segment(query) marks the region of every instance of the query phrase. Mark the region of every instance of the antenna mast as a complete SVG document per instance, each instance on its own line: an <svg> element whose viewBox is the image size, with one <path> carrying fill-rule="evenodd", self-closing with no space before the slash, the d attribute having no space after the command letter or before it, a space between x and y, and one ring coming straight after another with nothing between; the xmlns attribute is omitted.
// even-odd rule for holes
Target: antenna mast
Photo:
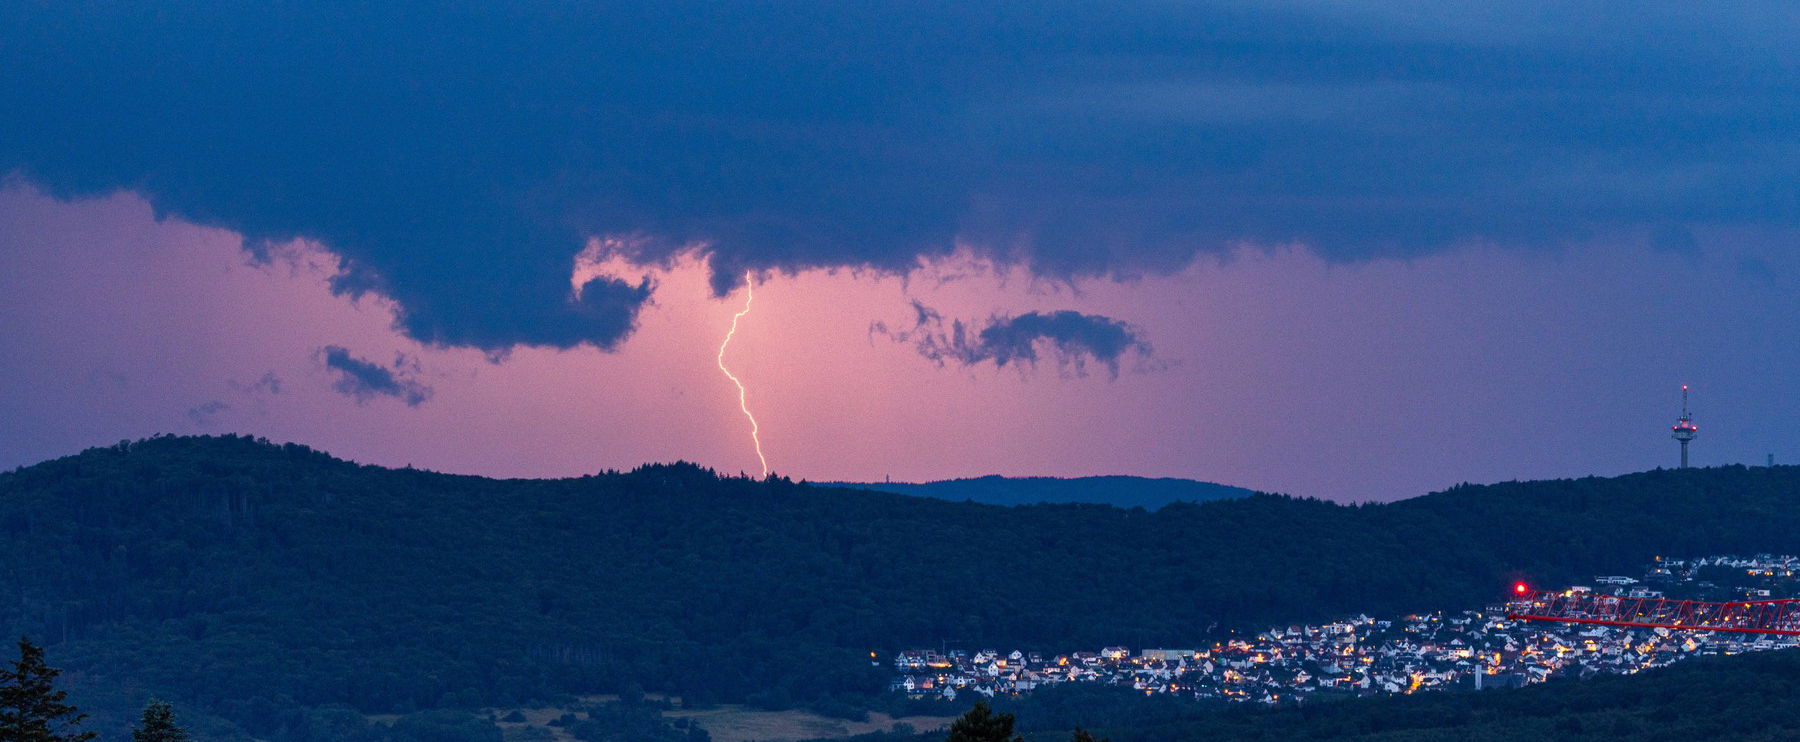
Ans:
<svg viewBox="0 0 1800 742"><path fill-rule="evenodd" d="M1680 468L1689 468L1688 445L1697 435L1698 428L1692 421L1688 406L1689 388L1685 383L1682 387L1682 413L1676 424L1672 428L1672 436L1680 445Z"/></svg>

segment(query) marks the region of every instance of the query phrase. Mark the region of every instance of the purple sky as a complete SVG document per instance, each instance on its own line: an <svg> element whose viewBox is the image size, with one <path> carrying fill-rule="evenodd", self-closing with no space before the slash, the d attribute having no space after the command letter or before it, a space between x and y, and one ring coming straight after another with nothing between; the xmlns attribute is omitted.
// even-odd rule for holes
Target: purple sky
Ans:
<svg viewBox="0 0 1800 742"><path fill-rule="evenodd" d="M1341 499L1396 498L1460 482L1624 472L1673 463L1676 445L1667 436L1681 382L1692 382L1702 435L1693 450L1697 465L1800 458L1795 379L1800 379L1800 331L1793 236L1704 234L1693 253L1658 251L1639 244L1596 244L1545 254L1472 247L1421 258L1330 265L1302 248L1241 251L1160 277L1054 283L960 257L898 275L815 271L764 277L726 360L746 382L773 469L811 479L928 479L988 473L1071 475L1107 473L1183 476ZM391 303L333 295L326 282L335 262L315 244L284 243L267 263L253 264L236 234L156 216L132 193L63 203L18 183L0 192L0 293L10 316L1 330L0 466L26 463L110 441L162 432L243 432L305 442L360 461L506 476L554 476L682 458L731 471L758 469L731 387L712 360L742 294L714 298L703 266L688 259L650 270L617 261L585 270L655 280L658 289L634 336L616 352L520 348L498 364L477 350L428 347L395 330ZM1066 309L1127 318L1154 344L1149 358L1126 357L1116 378L1092 364L1082 376L1046 357L1036 366L938 364L870 329L871 321L908 325L914 299L959 318ZM322 348L336 346L394 376L394 390L347 393Z"/></svg>
<svg viewBox="0 0 1800 742"><path fill-rule="evenodd" d="M495 475L557 476L683 458L730 471L760 471L736 397L713 357L750 280L757 297L726 357L746 385L772 469L809 479L925 479L973 475L1167 474L1340 499L1393 499L1465 481L1618 473L1673 463L1679 385L1694 385L1698 464L1800 460L1800 304L1800 5L1772 0L1716 6L1595 0L1144 3L662 0L591 5L314 2L178 8L130 0L110 4L0 3L0 467L157 432L242 432L307 443L357 460Z"/></svg>

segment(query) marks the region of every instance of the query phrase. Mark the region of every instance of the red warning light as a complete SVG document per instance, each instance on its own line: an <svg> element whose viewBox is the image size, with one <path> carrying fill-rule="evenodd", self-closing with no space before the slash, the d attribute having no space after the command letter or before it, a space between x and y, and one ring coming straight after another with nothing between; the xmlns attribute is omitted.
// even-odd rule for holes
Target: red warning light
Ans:
<svg viewBox="0 0 1800 742"><path fill-rule="evenodd" d="M1518 595L1523 595L1527 593L1529 589L1525 582L1518 582L1514 584L1513 589L1514 593Z"/></svg>

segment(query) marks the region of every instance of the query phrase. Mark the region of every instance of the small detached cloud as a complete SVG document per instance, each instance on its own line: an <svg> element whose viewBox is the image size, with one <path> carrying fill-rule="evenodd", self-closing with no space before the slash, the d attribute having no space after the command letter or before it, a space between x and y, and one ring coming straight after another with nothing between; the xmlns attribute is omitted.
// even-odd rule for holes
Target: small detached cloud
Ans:
<svg viewBox="0 0 1800 742"><path fill-rule="evenodd" d="M187 410L187 417L198 427L210 427L215 421L219 414L231 409L231 405L221 400L213 400Z"/></svg>
<svg viewBox="0 0 1800 742"><path fill-rule="evenodd" d="M246 383L233 380L227 383L235 390L252 395L279 395L282 391L284 381L273 371L268 371L254 382Z"/></svg>
<svg viewBox="0 0 1800 742"><path fill-rule="evenodd" d="M1121 361L1128 355L1149 360L1153 350L1135 326L1109 317L1066 310L991 316L981 328L957 319L947 323L938 311L914 300L915 324L910 330L891 330L883 321L871 325L871 335L880 334L897 342L913 345L920 354L941 366L950 361L967 367L992 361L998 368L1014 363L1035 367L1043 356L1053 357L1061 370L1084 377L1089 360L1105 365L1111 377L1117 378Z"/></svg>
<svg viewBox="0 0 1800 742"><path fill-rule="evenodd" d="M417 407L431 397L434 389L417 381L418 363L403 354L397 354L395 362L391 367L385 367L374 362L355 357L345 348L333 345L322 348L320 352L325 366L339 375L332 389L356 400L357 404L362 405L377 397L384 396L398 398L410 407Z"/></svg>

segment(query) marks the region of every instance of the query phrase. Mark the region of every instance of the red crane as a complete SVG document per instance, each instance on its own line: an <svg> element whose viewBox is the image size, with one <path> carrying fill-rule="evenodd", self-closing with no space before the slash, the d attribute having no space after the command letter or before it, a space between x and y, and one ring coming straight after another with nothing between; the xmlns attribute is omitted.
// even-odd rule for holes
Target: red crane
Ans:
<svg viewBox="0 0 1800 742"><path fill-rule="evenodd" d="M1598 594L1589 591L1533 592L1515 585L1515 599L1508 603L1507 619L1751 633L1800 635L1800 599L1717 602Z"/></svg>

